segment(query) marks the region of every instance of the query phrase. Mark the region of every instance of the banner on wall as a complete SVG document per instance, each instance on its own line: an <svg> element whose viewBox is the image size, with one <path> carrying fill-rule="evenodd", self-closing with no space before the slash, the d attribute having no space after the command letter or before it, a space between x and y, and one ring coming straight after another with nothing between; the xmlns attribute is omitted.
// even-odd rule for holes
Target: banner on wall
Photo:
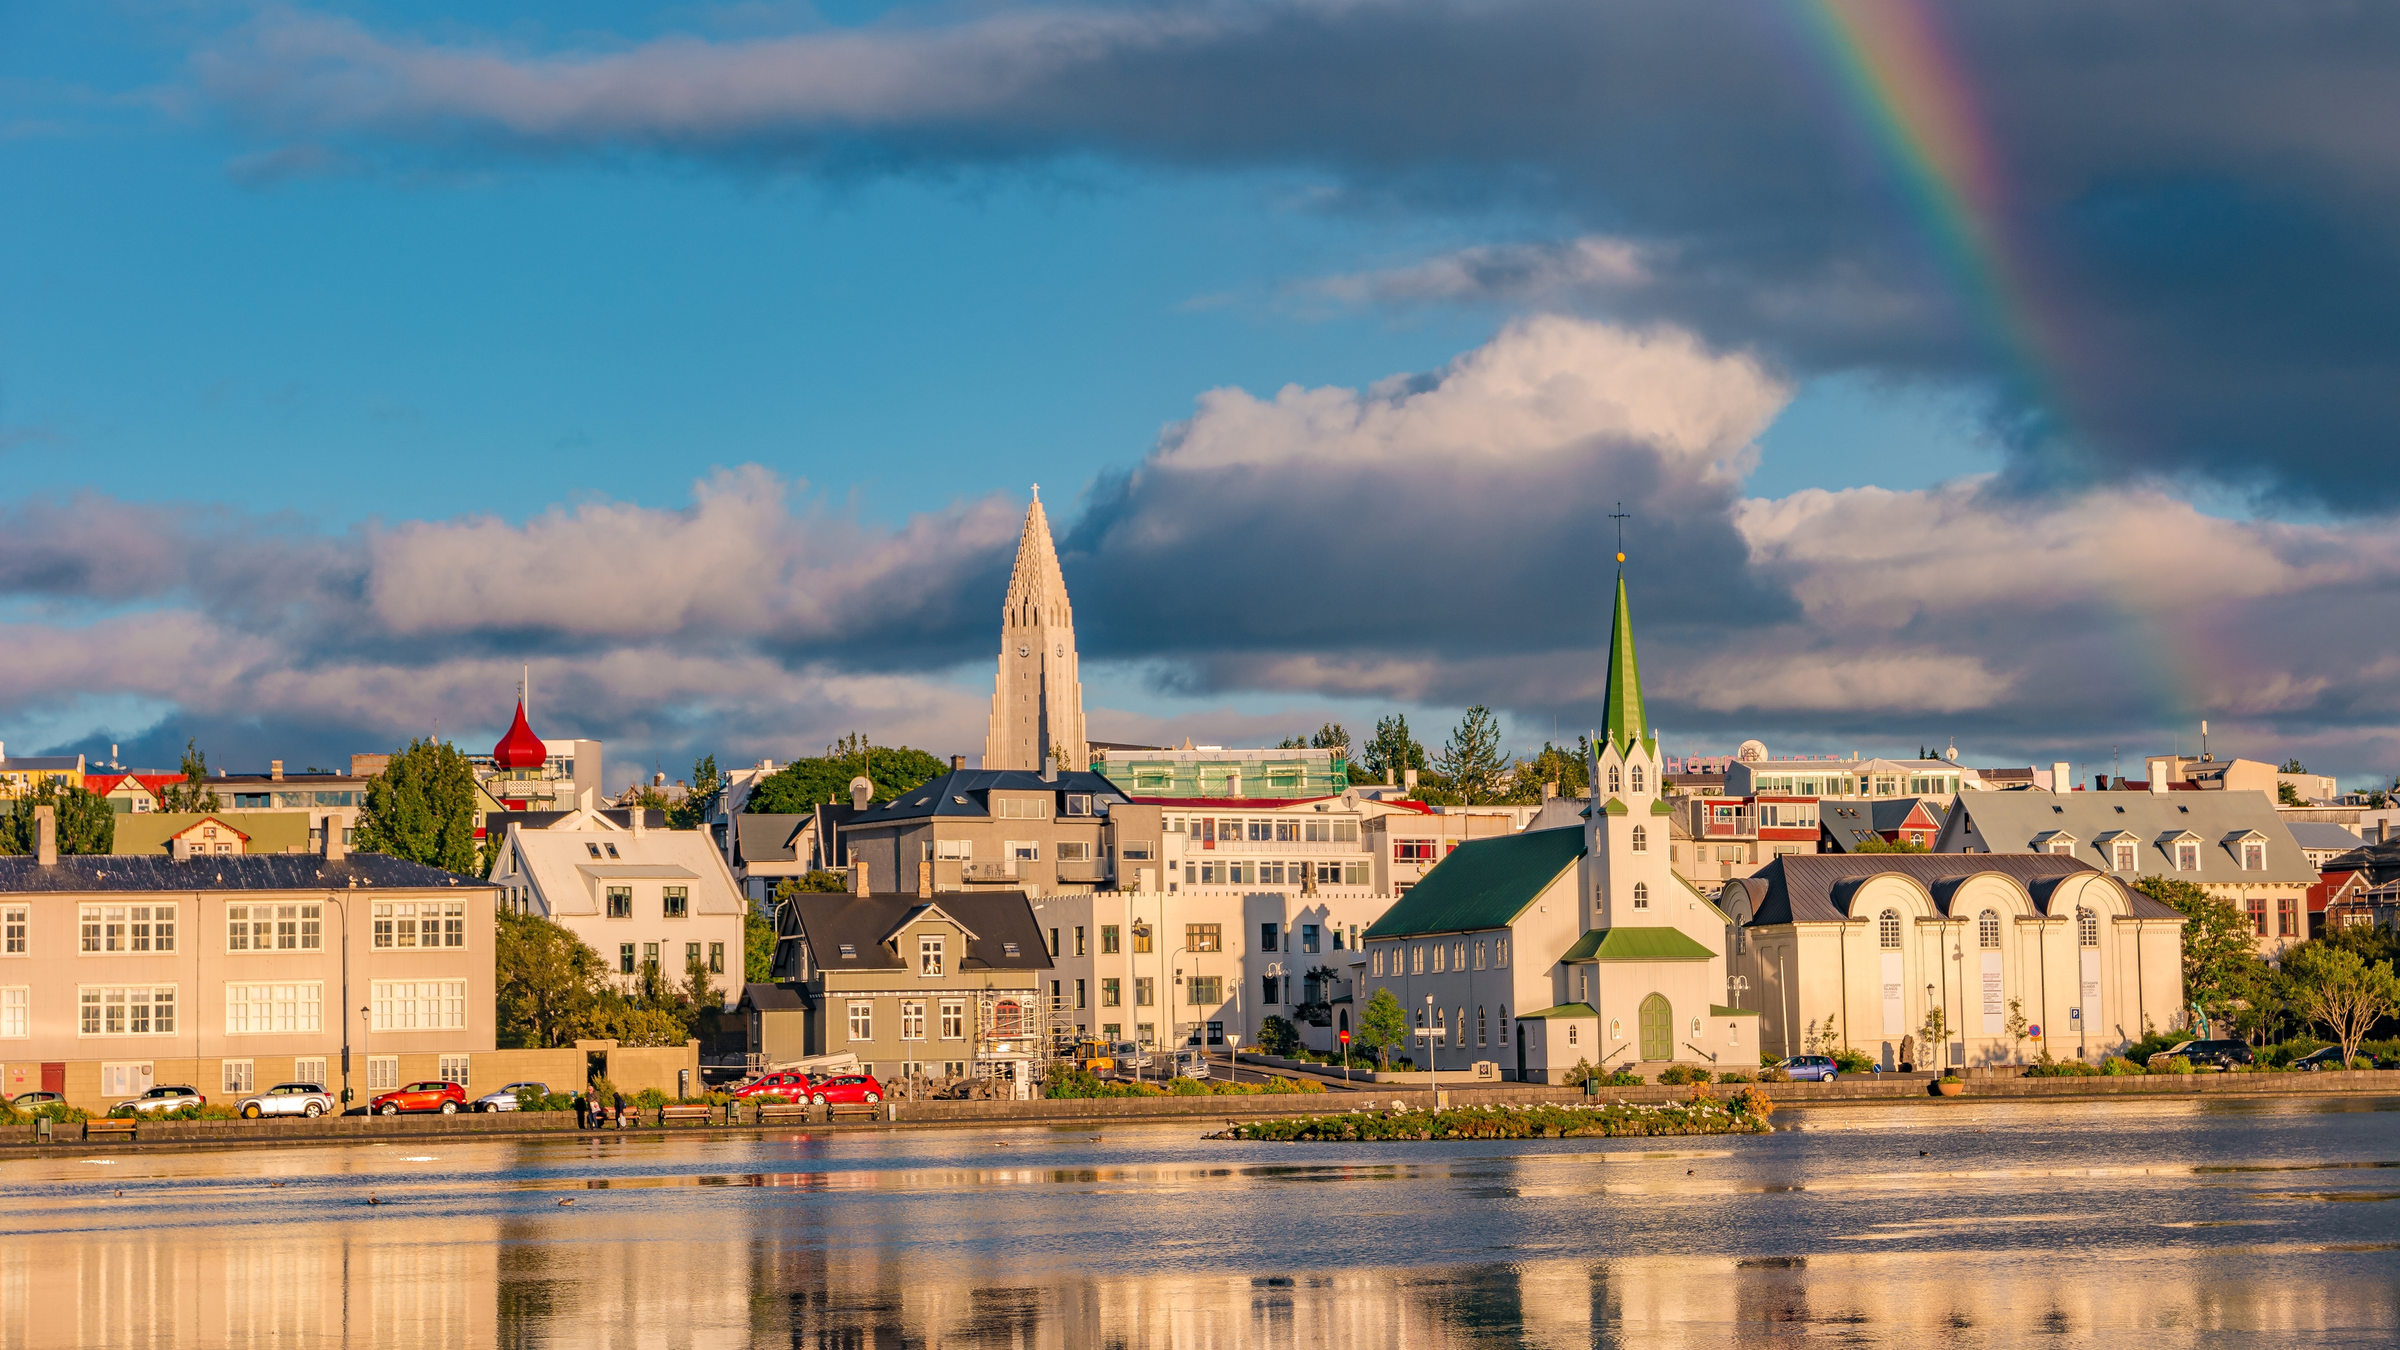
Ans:
<svg viewBox="0 0 2400 1350"><path fill-rule="evenodd" d="M1983 1033L1992 1036L2002 1035L2005 1031L2005 1007L2002 954L1997 951L1983 951L1981 955L1981 978Z"/></svg>
<svg viewBox="0 0 2400 1350"><path fill-rule="evenodd" d="M1894 1036L1905 1034L1906 1030L1903 1000L1903 978L1901 952L1886 951L1881 953L1881 979L1883 1018L1883 1035Z"/></svg>

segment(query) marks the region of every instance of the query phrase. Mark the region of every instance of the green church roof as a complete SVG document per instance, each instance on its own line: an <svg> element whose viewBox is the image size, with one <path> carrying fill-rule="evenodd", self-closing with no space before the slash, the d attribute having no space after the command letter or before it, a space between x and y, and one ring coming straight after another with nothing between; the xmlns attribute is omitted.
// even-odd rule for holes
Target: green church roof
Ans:
<svg viewBox="0 0 2400 1350"><path fill-rule="evenodd" d="M1654 738L1646 722L1623 573L1620 569L1617 581L1604 706L1603 739L1622 753L1629 752L1636 742Z"/></svg>
<svg viewBox="0 0 2400 1350"><path fill-rule="evenodd" d="M1709 960L1713 954L1706 947L1679 930L1671 927L1620 927L1587 931L1560 959L1565 962L1604 961L1662 961Z"/></svg>
<svg viewBox="0 0 2400 1350"><path fill-rule="evenodd" d="M1523 1013L1518 1016L1518 1021L1535 1020L1597 1018L1598 1010L1588 1003L1568 1003L1530 1012Z"/></svg>
<svg viewBox="0 0 2400 1350"><path fill-rule="evenodd" d="M1507 925L1583 855L1583 830L1569 827L1521 833L1461 843L1403 896L1363 936L1372 939L1490 929Z"/></svg>

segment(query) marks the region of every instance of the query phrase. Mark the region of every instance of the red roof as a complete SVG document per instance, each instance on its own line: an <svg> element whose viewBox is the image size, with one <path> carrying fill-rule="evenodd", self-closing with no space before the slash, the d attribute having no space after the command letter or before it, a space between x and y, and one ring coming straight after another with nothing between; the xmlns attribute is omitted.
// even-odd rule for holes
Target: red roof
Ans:
<svg viewBox="0 0 2400 1350"><path fill-rule="evenodd" d="M546 747L530 728L520 699L510 729L495 746L492 755L495 765L504 769L532 769L541 767L547 759Z"/></svg>

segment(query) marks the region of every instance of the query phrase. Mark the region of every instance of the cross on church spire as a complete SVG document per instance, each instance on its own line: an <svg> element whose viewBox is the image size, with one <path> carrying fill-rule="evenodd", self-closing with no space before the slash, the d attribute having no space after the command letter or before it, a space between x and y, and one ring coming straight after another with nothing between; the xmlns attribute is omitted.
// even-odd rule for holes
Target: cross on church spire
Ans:
<svg viewBox="0 0 2400 1350"><path fill-rule="evenodd" d="M1618 509L1608 517L1616 522L1617 538L1616 560L1621 566L1625 560L1624 545L1624 521L1630 518L1628 513L1622 512L1622 501L1616 504Z"/></svg>

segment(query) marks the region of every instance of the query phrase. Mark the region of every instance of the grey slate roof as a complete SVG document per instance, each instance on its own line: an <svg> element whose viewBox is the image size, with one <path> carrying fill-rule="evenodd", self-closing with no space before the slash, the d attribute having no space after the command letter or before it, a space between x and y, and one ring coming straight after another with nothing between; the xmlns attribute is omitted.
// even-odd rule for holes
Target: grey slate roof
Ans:
<svg viewBox="0 0 2400 1350"><path fill-rule="evenodd" d="M992 789L1086 793L1115 803L1130 800L1124 792L1102 775L1086 771L1060 771L1054 780L1045 780L1039 772L1027 770L956 770L931 780L886 804L875 806L847 823L850 829L935 817L963 817L980 819L988 817L988 794Z"/></svg>
<svg viewBox="0 0 2400 1350"><path fill-rule="evenodd" d="M489 887L483 880L377 854L353 853L334 863L314 854L206 855L181 863L166 855L65 855L49 867L26 855L0 856L0 893L166 892L221 891L325 891L329 889L376 888Z"/></svg>
<svg viewBox="0 0 2400 1350"><path fill-rule="evenodd" d="M904 915L926 903L912 892L861 897L853 894L805 892L792 896L778 917L778 928L784 936L806 936L812 966L828 971L909 969L915 953L895 953L882 942ZM1045 970L1052 965L1030 903L1023 891L939 892L931 900L976 936L968 941L966 953L956 962L956 970ZM850 944L855 955L845 960L839 948ZM1014 956L1005 951L1009 943L1017 945ZM800 933L788 931L796 919Z"/></svg>
<svg viewBox="0 0 2400 1350"><path fill-rule="evenodd" d="M806 1011L814 1006L803 986L769 982L752 982L745 984L737 1006L737 1011Z"/></svg>
<svg viewBox="0 0 2400 1350"><path fill-rule="evenodd" d="M2307 850L2345 852L2362 847L2364 842L2361 837L2337 823L2303 822L2287 822L2286 827L2300 846Z"/></svg>
<svg viewBox="0 0 2400 1350"><path fill-rule="evenodd" d="M2074 838L2074 857L2111 871L2114 859L2101 841L2123 832L2140 845L2133 875L2166 875L2197 883L2313 885L2319 878L2265 793L2254 791L2170 792L2049 792L1965 793L1936 846L1940 852L1976 851L1997 854L2043 850L2052 835L2061 832ZM2267 840L2264 871L2242 871L2236 841L2253 829ZM2193 872L2177 871L2168 845L2186 831L2198 838L2200 868Z"/></svg>
<svg viewBox="0 0 2400 1350"><path fill-rule="evenodd" d="M813 818L809 814L753 813L736 816L736 841L737 857L744 862L786 862L797 860L793 841L803 826Z"/></svg>
<svg viewBox="0 0 2400 1350"><path fill-rule="evenodd" d="M1821 836L1842 853L1852 852L1860 843L1897 831L1919 803L1925 806L1937 832L1947 819L1948 797L1904 797L1866 800L1824 799L1820 805Z"/></svg>
<svg viewBox="0 0 2400 1350"><path fill-rule="evenodd" d="M1975 875L1995 873L2015 879L2031 893L2037 910L2046 915L2058 881L2066 876L2099 871L2088 863L2067 856L2039 854L1936 854L1794 855L1778 858L1750 878L1727 881L1726 888L1744 887L1753 897L1751 926L1802 922L1841 922L1849 917L1849 904L1861 885L1872 876L1895 873L1911 876L1927 887L1941 913L1948 914L1950 901L1964 881ZM2130 913L2143 918L2172 918L2173 909L2129 889Z"/></svg>
<svg viewBox="0 0 2400 1350"><path fill-rule="evenodd" d="M2400 879L2400 838L2387 842L2359 846L2328 861L2323 868L2324 873L2351 872L2364 872L2369 886L2380 886Z"/></svg>

